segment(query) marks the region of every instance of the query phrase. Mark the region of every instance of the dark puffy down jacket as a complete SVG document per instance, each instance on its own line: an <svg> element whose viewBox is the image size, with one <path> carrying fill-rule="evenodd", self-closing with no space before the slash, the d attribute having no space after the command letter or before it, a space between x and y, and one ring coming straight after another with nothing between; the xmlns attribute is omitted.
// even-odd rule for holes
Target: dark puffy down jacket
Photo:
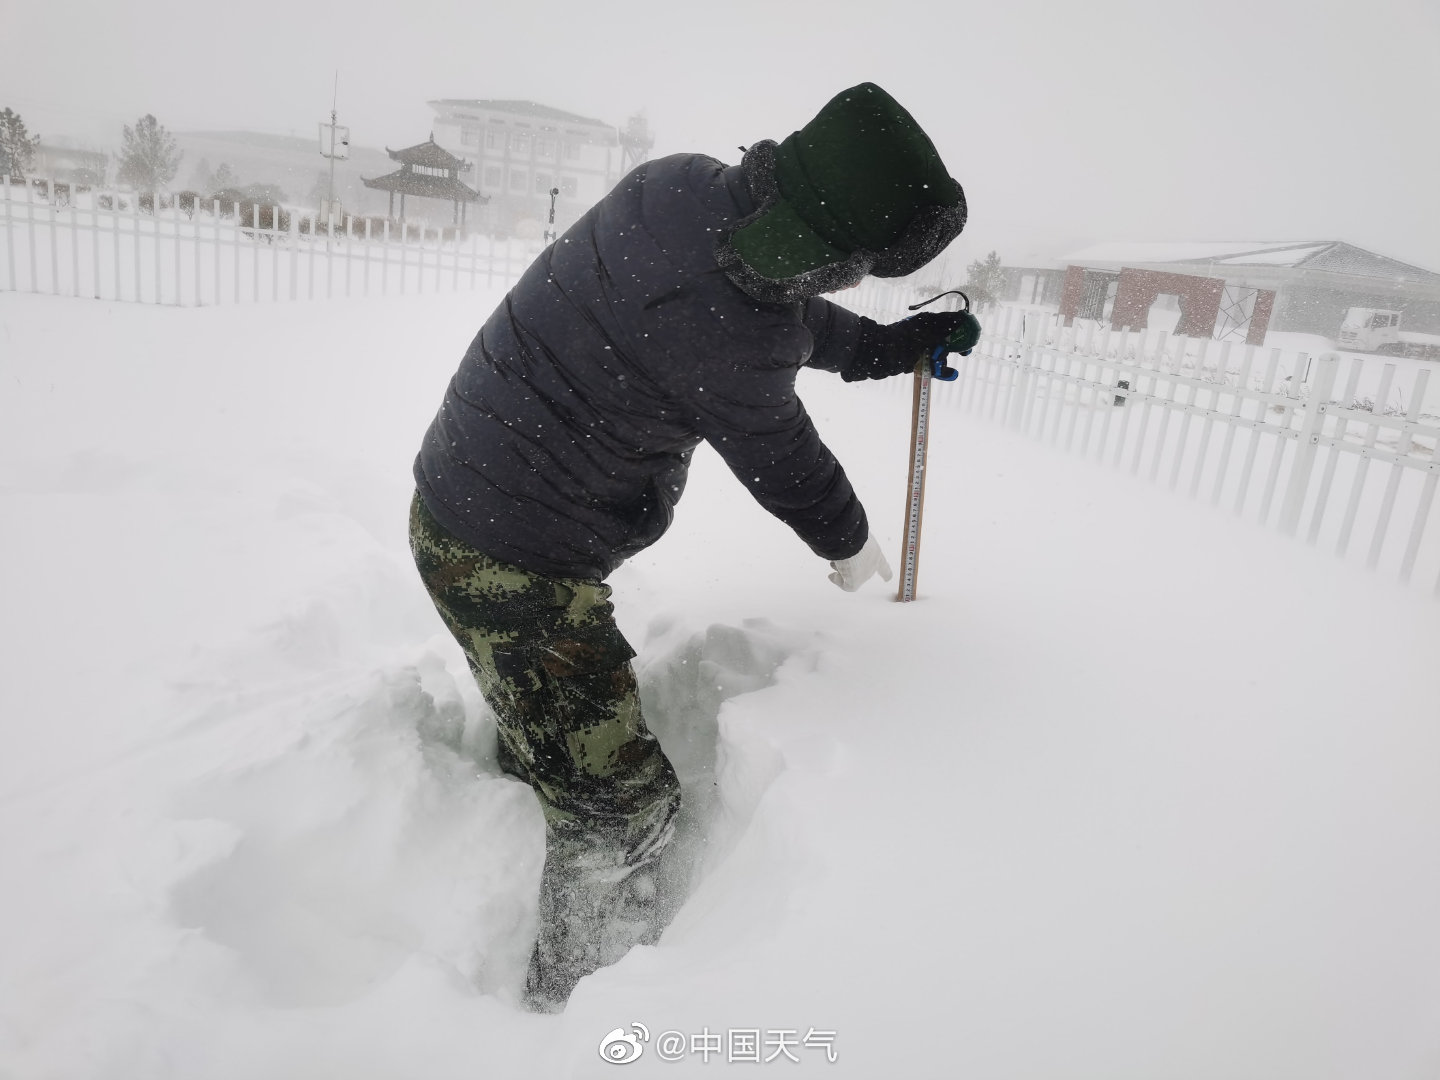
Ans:
<svg viewBox="0 0 1440 1080"><path fill-rule="evenodd" d="M788 306L759 303L735 286L715 263L714 242L755 207L742 172L706 156L678 155L649 162L636 169L537 259L482 328L466 353L424 441L413 470L421 496L436 518L457 537L495 558L540 574L598 580L661 536L671 522L694 447L703 439L711 444L764 508L792 527L816 554L831 560L855 555L868 535L866 516L840 465L821 441L795 392L796 372L803 363L859 378L894 373L868 370L856 347L876 324L818 298Z"/></svg>

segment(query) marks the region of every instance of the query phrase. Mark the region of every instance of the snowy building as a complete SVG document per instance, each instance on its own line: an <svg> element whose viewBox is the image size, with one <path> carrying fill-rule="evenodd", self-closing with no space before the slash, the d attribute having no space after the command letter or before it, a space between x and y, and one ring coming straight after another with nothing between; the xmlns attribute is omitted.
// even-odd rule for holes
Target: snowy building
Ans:
<svg viewBox="0 0 1440 1080"><path fill-rule="evenodd" d="M557 230L563 230L611 189L629 164L624 134L611 125L530 101L445 99L428 102L436 113L432 136L439 145L474 164L465 179L489 201L481 212L482 228L497 235L539 236L547 226L552 189L558 189L555 205Z"/></svg>
<svg viewBox="0 0 1440 1080"><path fill-rule="evenodd" d="M1313 333L1335 339L1350 307L1400 310L1405 328L1424 333L1440 333L1440 275L1338 240L1277 242L1104 243L1073 252L1062 260L1065 271L1039 270L1048 279L1044 302L1058 302L1065 314L1111 319L1122 271L1139 272L1158 283L1161 296L1173 292L1164 284L1185 276L1210 281L1221 300L1222 313L1228 304L1246 317L1272 304L1265 316L1270 331ZM1055 296L1055 277L1067 280Z"/></svg>

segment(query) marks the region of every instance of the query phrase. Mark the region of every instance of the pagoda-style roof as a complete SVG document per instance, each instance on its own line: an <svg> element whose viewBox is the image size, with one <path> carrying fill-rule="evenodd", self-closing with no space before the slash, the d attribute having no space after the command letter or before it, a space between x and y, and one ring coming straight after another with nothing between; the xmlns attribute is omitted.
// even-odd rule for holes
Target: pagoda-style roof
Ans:
<svg viewBox="0 0 1440 1080"><path fill-rule="evenodd" d="M361 178L367 188L385 190L395 194L447 200L457 203L489 200L459 180L457 174L467 163L435 143L433 133L426 142L400 150L387 149L388 156L402 164L399 170L373 179Z"/></svg>
<svg viewBox="0 0 1440 1080"><path fill-rule="evenodd" d="M467 163L435 143L433 133L427 141L404 149L396 150L386 147L386 151L392 160L408 165L439 169L450 171L460 171Z"/></svg>
<svg viewBox="0 0 1440 1080"><path fill-rule="evenodd" d="M412 172L408 166L392 173L371 179L362 178L362 182L367 188L391 191L405 195L466 202L488 199L455 178Z"/></svg>

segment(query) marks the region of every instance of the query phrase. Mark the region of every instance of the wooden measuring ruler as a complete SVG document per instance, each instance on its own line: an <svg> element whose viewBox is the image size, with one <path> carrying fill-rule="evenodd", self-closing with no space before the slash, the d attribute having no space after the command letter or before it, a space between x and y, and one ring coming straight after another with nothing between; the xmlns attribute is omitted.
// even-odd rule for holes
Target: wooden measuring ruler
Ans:
<svg viewBox="0 0 1440 1080"><path fill-rule="evenodd" d="M900 581L897 600L906 603L915 599L923 512L931 388L933 379L931 358L925 356L918 364L914 374L909 476Z"/></svg>

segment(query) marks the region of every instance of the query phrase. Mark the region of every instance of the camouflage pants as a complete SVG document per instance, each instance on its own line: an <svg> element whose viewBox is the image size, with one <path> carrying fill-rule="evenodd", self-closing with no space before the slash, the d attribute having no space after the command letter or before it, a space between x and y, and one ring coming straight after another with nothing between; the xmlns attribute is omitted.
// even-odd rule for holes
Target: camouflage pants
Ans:
<svg viewBox="0 0 1440 1080"><path fill-rule="evenodd" d="M560 1008L582 976L619 959L634 943L654 940L666 919L664 898L656 894L655 863L672 837L680 796L676 774L642 719L631 649L615 625L609 587L589 580L540 576L490 558L446 532L416 495L411 507L410 540L418 570L442 618L463 649L483 696L496 715L502 766L535 789L546 821L546 854L540 893L540 930L527 981L527 995L535 1008Z"/></svg>

